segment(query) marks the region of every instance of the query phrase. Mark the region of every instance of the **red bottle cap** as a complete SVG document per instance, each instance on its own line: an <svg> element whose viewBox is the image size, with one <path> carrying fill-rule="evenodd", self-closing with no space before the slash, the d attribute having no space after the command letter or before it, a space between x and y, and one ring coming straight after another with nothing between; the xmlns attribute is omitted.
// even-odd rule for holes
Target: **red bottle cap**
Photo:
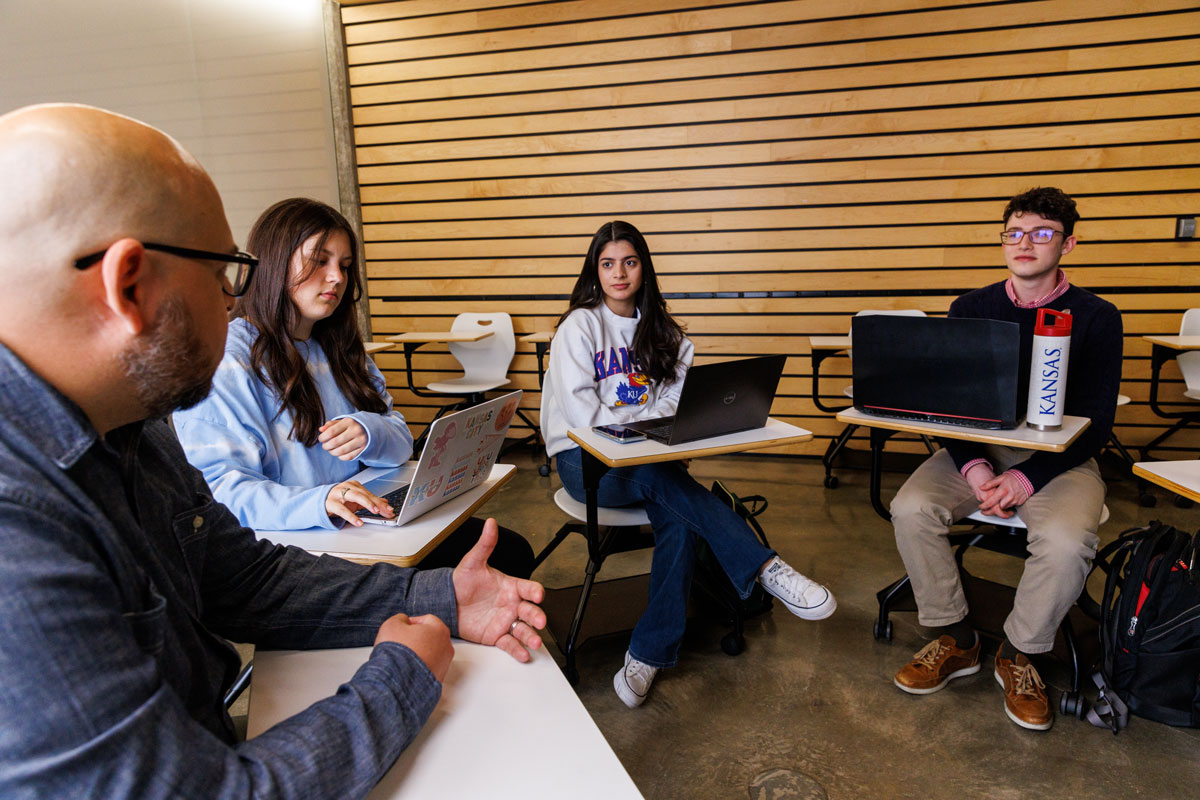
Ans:
<svg viewBox="0 0 1200 800"><path fill-rule="evenodd" d="M1069 312L1061 312L1042 307L1038 309L1034 333L1038 336L1060 337L1070 335L1072 318Z"/></svg>

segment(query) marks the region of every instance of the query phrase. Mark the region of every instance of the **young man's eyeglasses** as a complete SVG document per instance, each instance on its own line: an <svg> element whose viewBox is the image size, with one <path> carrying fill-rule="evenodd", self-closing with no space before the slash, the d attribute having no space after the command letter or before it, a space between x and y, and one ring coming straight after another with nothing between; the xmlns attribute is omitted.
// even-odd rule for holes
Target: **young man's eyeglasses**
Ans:
<svg viewBox="0 0 1200 800"><path fill-rule="evenodd" d="M1000 238L1003 244L1018 244L1024 237L1028 233L1032 242L1036 244L1046 244L1052 241L1056 234L1062 234L1065 232L1054 229L1042 227L1027 231L1016 229L1007 230L1000 233Z"/></svg>
<svg viewBox="0 0 1200 800"><path fill-rule="evenodd" d="M230 253L220 253L149 242L142 242L144 249L159 251L191 259L223 262L221 273L223 292L232 297L238 297L244 294L249 286L251 278L259 260L255 255L241 251ZM74 263L75 268L83 271L101 260L108 248L77 259Z"/></svg>

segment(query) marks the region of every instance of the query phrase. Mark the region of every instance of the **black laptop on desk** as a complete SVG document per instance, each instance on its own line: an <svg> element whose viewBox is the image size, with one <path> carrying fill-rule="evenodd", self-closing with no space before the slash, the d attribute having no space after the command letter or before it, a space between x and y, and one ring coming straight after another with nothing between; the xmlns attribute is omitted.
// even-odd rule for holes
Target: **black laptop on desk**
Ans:
<svg viewBox="0 0 1200 800"><path fill-rule="evenodd" d="M852 321L852 371L854 407L865 414L988 429L1014 429L1024 415L1025 403L1019 396L1019 326L1015 323L984 319L934 318L883 315L855 316Z"/></svg>
<svg viewBox="0 0 1200 800"><path fill-rule="evenodd" d="M785 354L759 357L692 366L686 374L674 416L643 420L623 426L644 433L647 437L669 445L674 445L725 434L760 428L765 425L786 360Z"/></svg>

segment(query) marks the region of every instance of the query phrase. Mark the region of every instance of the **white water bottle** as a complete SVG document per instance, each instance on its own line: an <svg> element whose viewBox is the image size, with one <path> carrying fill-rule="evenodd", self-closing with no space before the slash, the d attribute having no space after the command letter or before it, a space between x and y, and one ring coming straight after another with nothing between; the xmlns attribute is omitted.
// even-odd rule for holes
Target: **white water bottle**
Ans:
<svg viewBox="0 0 1200 800"><path fill-rule="evenodd" d="M1037 315L1034 334L1026 422L1029 427L1049 432L1062 428L1063 408L1066 397L1066 384L1072 319L1069 312L1060 312L1046 308L1040 308Z"/></svg>

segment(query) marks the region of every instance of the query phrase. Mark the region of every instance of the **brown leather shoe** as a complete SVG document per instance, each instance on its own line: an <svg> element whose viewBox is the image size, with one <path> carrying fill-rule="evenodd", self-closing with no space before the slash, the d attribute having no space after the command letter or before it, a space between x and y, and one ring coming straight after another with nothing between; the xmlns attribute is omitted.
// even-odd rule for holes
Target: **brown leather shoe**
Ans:
<svg viewBox="0 0 1200 800"><path fill-rule="evenodd" d="M1045 692L1045 686L1036 670L1024 654L1018 653L1014 661L997 655L995 661L995 675L1005 692L1005 711L1008 717L1019 726L1033 730L1048 730L1052 725L1054 716Z"/></svg>
<svg viewBox="0 0 1200 800"><path fill-rule="evenodd" d="M952 679L977 673L980 669L979 658L981 642L978 636L973 647L966 650L957 647L953 637L947 634L928 644L914 655L913 660L899 671L894 678L894 684L905 692L921 695L933 693L943 688Z"/></svg>

